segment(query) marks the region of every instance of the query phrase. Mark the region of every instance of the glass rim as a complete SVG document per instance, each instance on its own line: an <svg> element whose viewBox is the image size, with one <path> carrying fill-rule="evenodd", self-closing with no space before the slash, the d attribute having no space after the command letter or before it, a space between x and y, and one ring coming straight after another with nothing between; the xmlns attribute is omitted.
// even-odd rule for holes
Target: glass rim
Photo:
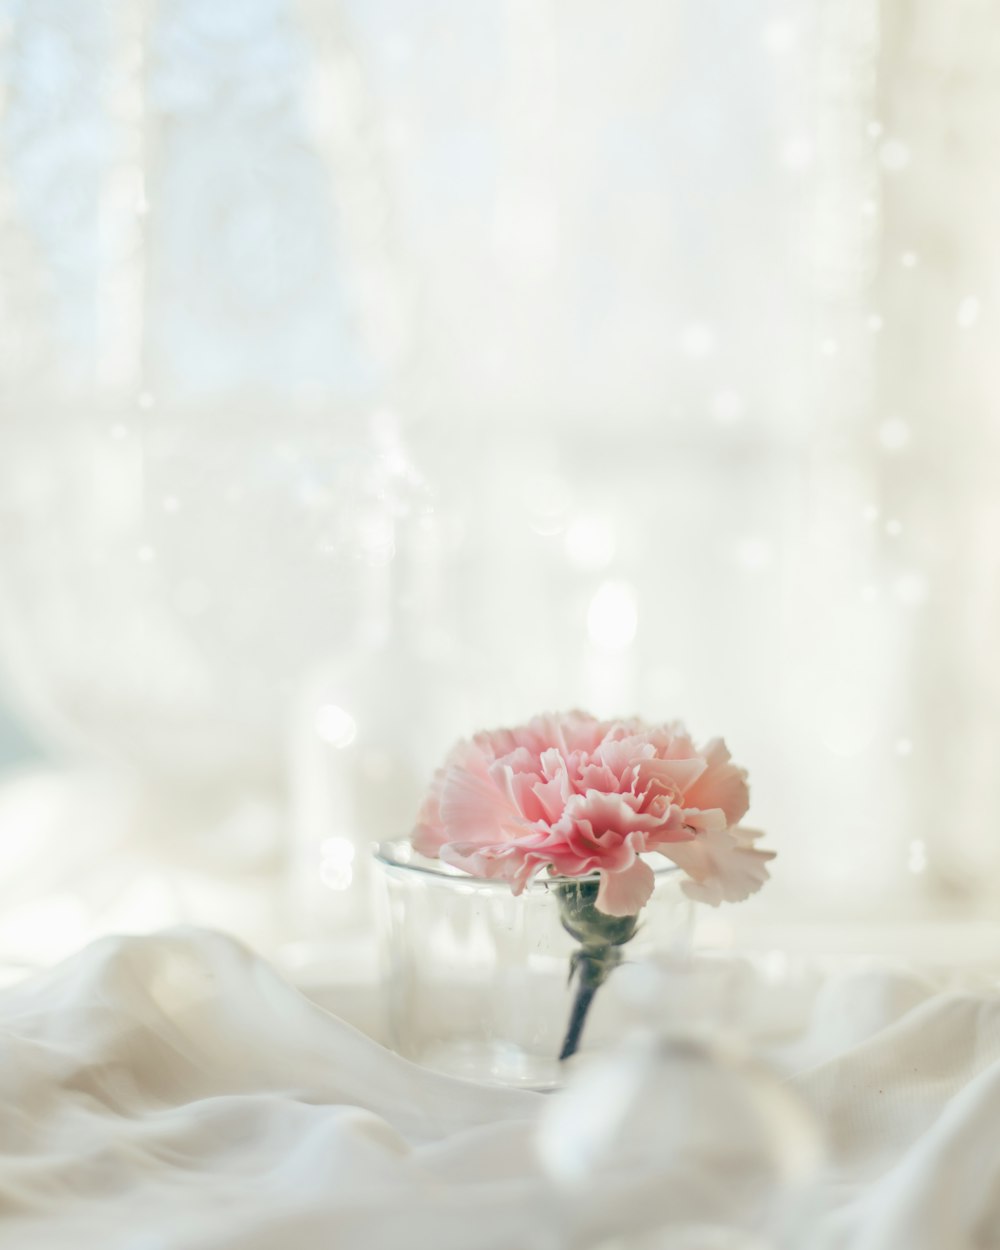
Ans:
<svg viewBox="0 0 1000 1250"><path fill-rule="evenodd" d="M464 885L508 891L511 885L506 879L481 877L447 864L440 860L424 856L414 849L408 837L399 837L374 843L371 856L385 869L403 874L414 873L456 886ZM595 882L600 879L601 871L596 869L578 876L568 876L560 874L538 874L529 883L525 891L545 890L554 885L570 882ZM659 862L651 862L651 856L643 855L642 859L649 864L658 882L671 878L681 873L680 866L658 857Z"/></svg>

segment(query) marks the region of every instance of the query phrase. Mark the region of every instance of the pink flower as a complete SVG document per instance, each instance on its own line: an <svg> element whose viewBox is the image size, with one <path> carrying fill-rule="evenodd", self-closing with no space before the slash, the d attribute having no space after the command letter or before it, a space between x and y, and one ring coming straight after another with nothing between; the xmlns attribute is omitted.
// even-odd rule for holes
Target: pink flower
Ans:
<svg viewBox="0 0 1000 1250"><path fill-rule="evenodd" d="M687 893L712 904L744 899L763 885L773 853L754 849L758 832L738 826L750 803L745 771L732 764L724 742L717 738L698 749L680 723L651 726L637 719L604 722L576 710L568 714L539 716L522 727L479 733L470 741L458 742L436 775L411 838L417 850L480 877L506 879L518 894L542 868L570 878L600 871L597 909L614 916L635 915L650 897L654 886L654 872L640 856L657 851L683 868Z"/></svg>

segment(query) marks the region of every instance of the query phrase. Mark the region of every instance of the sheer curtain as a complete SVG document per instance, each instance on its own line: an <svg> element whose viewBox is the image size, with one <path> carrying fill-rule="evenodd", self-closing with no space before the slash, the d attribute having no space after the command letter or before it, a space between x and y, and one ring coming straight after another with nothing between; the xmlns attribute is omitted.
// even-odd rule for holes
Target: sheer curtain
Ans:
<svg viewBox="0 0 1000 1250"><path fill-rule="evenodd" d="M996 739L994 425L991 406L998 33L985 5L828 0L788 3L453 0L117 0L111 5L5 0L0 9L0 379L3 409L0 479L3 660L8 699L68 769L98 778L125 853L143 845L144 914L259 926L260 907L218 901L245 867L269 900L290 859L293 906L269 902L268 941L358 922L364 843L404 825L435 759L457 733L561 704L687 719L701 736L722 731L755 780L753 814L782 853L767 907L832 919L927 914L991 900L1000 882L992 824ZM31 848L61 846L82 801L74 790L20 849L23 924L54 891L83 926L104 907L136 913L134 878L96 885L81 910L79 876L50 889ZM15 795L19 819L43 801L38 779Z"/></svg>

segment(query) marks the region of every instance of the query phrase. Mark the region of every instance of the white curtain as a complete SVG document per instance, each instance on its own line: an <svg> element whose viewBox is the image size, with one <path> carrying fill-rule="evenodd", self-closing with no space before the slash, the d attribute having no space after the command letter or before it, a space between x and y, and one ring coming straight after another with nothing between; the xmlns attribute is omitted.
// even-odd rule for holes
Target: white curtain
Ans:
<svg viewBox="0 0 1000 1250"><path fill-rule="evenodd" d="M1000 890L1000 844L993 834L998 739L996 427L992 391L1000 31L983 1L805 0L797 4L722 0L475 0L118 0L111 4L3 0L0 10L0 485L3 654L9 698L53 748L100 760L144 794L136 821L199 845L239 810L235 843L293 852L318 916L349 905L322 890L331 836L356 843L399 830L436 758L455 734L559 704L687 719L699 734L724 733L754 779L754 813L782 854L768 906L836 919L989 905Z"/></svg>

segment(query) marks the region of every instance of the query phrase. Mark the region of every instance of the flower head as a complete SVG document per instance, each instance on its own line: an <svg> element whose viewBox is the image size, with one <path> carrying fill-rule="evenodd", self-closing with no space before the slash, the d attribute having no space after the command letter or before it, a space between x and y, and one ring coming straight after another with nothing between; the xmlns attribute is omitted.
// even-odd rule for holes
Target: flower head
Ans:
<svg viewBox="0 0 1000 1250"><path fill-rule="evenodd" d="M697 748L680 722L652 726L638 719L603 721L577 710L564 715L542 715L519 727L481 733L456 745L435 777L411 838L417 850L480 877L505 878L518 894L542 868L570 878L600 872L597 908L608 916L636 915L651 895L655 878L642 854L659 851L686 873L685 889L691 895L713 904L746 898L767 880L766 862L774 856L753 846L758 833L738 825L750 803L745 771L733 764L721 738Z"/></svg>

